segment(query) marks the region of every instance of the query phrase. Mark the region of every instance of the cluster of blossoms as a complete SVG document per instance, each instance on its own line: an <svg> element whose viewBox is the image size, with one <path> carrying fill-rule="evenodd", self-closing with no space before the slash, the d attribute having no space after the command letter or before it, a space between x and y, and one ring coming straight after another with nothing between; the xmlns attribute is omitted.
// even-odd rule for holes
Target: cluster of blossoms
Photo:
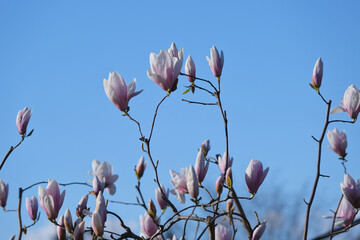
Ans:
<svg viewBox="0 0 360 240"><path fill-rule="evenodd" d="M61 194L59 184L54 180L49 180L46 189L40 185L38 189L38 197L40 205L49 220L57 225L57 235L59 240L71 239L82 240L85 230L85 217L91 217L91 231L94 238L103 238L108 211L106 202L103 195L105 190L111 195L115 195L118 175L113 173L113 167L110 163L93 160L92 165L92 191L81 198L76 208L76 219L75 222L68 208L59 218L60 210L63 204L65 196L65 189ZM214 200L208 190L208 193L212 199L209 205L213 206L213 202L226 202L226 214L232 224L235 205L239 203L237 198L228 193L226 198L220 200L224 188L228 189L229 193L234 191L233 180L233 165L234 159L230 157L227 149L222 156L218 154L216 158L209 157L208 154L211 148L209 140L205 140L198 151L194 165L190 164L189 168L182 168L179 173L170 168L172 190L170 190L156 180L155 198L159 208L164 212L168 206L173 207L169 199L169 193L176 195L179 202L184 204L186 194L190 195L191 199L197 206L206 207L201 202L200 192L201 188L205 188L203 184L211 163L217 164L220 172L214 187L218 197ZM178 50L174 42L168 50L161 50L159 54L150 53L150 68L147 72L148 77L162 89L167 92L167 96L177 89L179 75L186 75L191 84L190 88L194 93L196 77L196 66L190 54L187 59L185 65L185 74L181 73L184 55L184 49ZM145 215L140 215L140 233L143 238L151 238L157 236L157 239L162 239L161 235L164 228L157 213L157 209L153 200L149 199L147 207L140 191L140 181L144 174L147 163L142 155L135 167L135 173L138 180L137 188L142 198L142 204L138 199L138 204L146 209ZM360 207L360 179L356 182L349 174L345 174L344 182L340 184L343 196L335 216L338 224L347 227L351 225ZM102 81L106 95L117 108L132 119L128 114L130 99L144 90L136 91L136 78L128 84L118 72L109 72L109 78ZM245 172L245 181L248 191L252 195L247 199L252 199L258 191L269 171L269 167L264 169L262 162L252 158ZM346 91L340 103L341 106L333 108L330 113L347 112L351 119L355 122L360 111L360 91L352 84ZM345 131L341 132L336 128L327 133L330 148L345 162L347 143ZM224 53L213 46L210 50L211 58L206 57L212 73L217 78L219 85L224 63ZM17 114L16 123L19 134L24 138L31 135L32 131L26 135L29 121L33 110L26 107ZM237 232L218 221L214 226L215 240L232 240ZM319 94L323 76L323 62L320 57L314 65L311 87L315 89ZM38 210L38 202L35 196L30 199L26 197L26 209L31 220L35 222L39 219ZM249 226L249 239L260 240L266 228L266 220L259 221L253 229ZM0 205L5 211L9 189L9 185L0 180ZM96 199L95 210L91 212L87 205L89 196L93 195ZM242 223L249 221L239 210ZM150 140L145 138L140 131L142 137L140 140L148 144ZM217 95L219 102L220 84L219 90L215 89L213 96ZM155 173L157 168L150 156ZM127 233L133 234L130 230L126 229ZM178 240L174 234L172 240ZM149 151L141 149L146 152L150 155ZM225 116L224 121L228 122ZM193 213L186 220L190 219Z"/></svg>

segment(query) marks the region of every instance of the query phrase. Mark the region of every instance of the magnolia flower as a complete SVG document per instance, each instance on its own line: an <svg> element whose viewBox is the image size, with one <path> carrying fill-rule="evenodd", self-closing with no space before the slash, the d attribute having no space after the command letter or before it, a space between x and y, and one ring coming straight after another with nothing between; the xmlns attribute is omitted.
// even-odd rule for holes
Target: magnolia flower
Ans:
<svg viewBox="0 0 360 240"><path fill-rule="evenodd" d="M170 169L170 174L172 179L171 183L174 187L173 191L172 189L171 192L171 193L176 194L179 202L181 203L185 203L185 193L188 193L187 180L188 173L188 169L186 168L182 168L181 171L182 175Z"/></svg>
<svg viewBox="0 0 360 240"><path fill-rule="evenodd" d="M26 199L26 209L28 213L28 214L33 221L35 221L37 217L38 205L37 200L35 196L34 195L31 199L27 198Z"/></svg>
<svg viewBox="0 0 360 240"><path fill-rule="evenodd" d="M340 103L342 107L336 107L331 110L331 113L347 112L350 117L351 118L355 121L360 111L360 90L357 89L355 85L350 85L347 89L345 93L343 98L342 98Z"/></svg>
<svg viewBox="0 0 360 240"><path fill-rule="evenodd" d="M336 218L337 220L336 225L340 226L341 225L345 227L349 226L354 218L355 213L355 209L354 208L346 198L343 198L340 204L339 208L337 212Z"/></svg>
<svg viewBox="0 0 360 240"><path fill-rule="evenodd" d="M148 214L153 218L157 217L156 216L156 213L157 211L154 203L152 199L150 199L148 203Z"/></svg>
<svg viewBox="0 0 360 240"><path fill-rule="evenodd" d="M206 57L209 64L211 70L214 76L218 78L220 77L222 73L222 69L224 64L224 55L222 50L221 52L221 56L219 56L219 53L216 47L214 45L210 50L211 55L211 59L208 57Z"/></svg>
<svg viewBox="0 0 360 240"><path fill-rule="evenodd" d="M9 184L5 184L1 178L0 180L0 206L3 208L5 208L7 201L8 194L9 188Z"/></svg>
<svg viewBox="0 0 360 240"><path fill-rule="evenodd" d="M107 212L106 207L105 200L101 191L100 191L97 197L96 202L96 206L95 211L91 214L87 214L92 216L92 227L96 236L102 236L104 232L105 223L107 219ZM85 212L87 211L82 211Z"/></svg>
<svg viewBox="0 0 360 240"><path fill-rule="evenodd" d="M24 135L26 132L28 123L29 123L30 118L32 114L32 109L28 109L28 107L26 107L22 110L19 110L18 115L17 113L16 123L18 131L21 135Z"/></svg>
<svg viewBox="0 0 360 240"><path fill-rule="evenodd" d="M114 195L116 191L116 187L114 183L115 182L117 181L118 177L118 175L113 175L113 166L109 163L105 161L100 164L100 162L96 160L92 160L92 167L94 172L90 174L98 178L101 182L105 184L105 188L108 192L110 195Z"/></svg>
<svg viewBox="0 0 360 240"><path fill-rule="evenodd" d="M61 215L57 223L57 235L59 240L66 240L66 234L64 222L64 217L65 216Z"/></svg>
<svg viewBox="0 0 360 240"><path fill-rule="evenodd" d="M344 130L341 132L339 132L337 128L336 128L331 131L328 131L327 136L328 140L330 144L329 148L331 149L341 157L343 158L347 155L346 151L347 145L347 140L346 135Z"/></svg>
<svg viewBox="0 0 360 240"><path fill-rule="evenodd" d="M129 109L128 104L129 100L133 97L141 93L144 90L136 91L135 93L136 83L136 79L134 78L132 82L127 85L126 84L123 78L119 73L115 72L110 72L108 80L104 79L103 83L105 91L107 96L114 105L121 111L126 111Z"/></svg>
<svg viewBox="0 0 360 240"><path fill-rule="evenodd" d="M258 189L263 182L269 170L269 167L267 168L263 171L263 165L262 165L261 161L251 159L251 160L245 173L245 178L248 190L251 194L256 194L258 190Z"/></svg>
<svg viewBox="0 0 360 240"><path fill-rule="evenodd" d="M75 224L74 233L73 231L73 236L74 240L83 240L83 235L85 228L85 221L81 221L79 224Z"/></svg>
<svg viewBox="0 0 360 240"><path fill-rule="evenodd" d="M321 57L316 61L313 71L312 82L312 87L317 90L320 88L322 80L323 74L323 63Z"/></svg>
<svg viewBox="0 0 360 240"><path fill-rule="evenodd" d="M253 232L252 240L259 240L263 234L266 228L266 220L264 220L261 224L256 227Z"/></svg>
<svg viewBox="0 0 360 240"><path fill-rule="evenodd" d="M191 197L196 199L199 193L199 186L198 182L199 182L194 169L192 165L190 165L190 167L188 171L187 178L187 183L186 181L188 192Z"/></svg>
<svg viewBox="0 0 360 240"><path fill-rule="evenodd" d="M226 208L228 213L231 215L235 208L234 206L234 202L233 199L229 199L227 202Z"/></svg>
<svg viewBox="0 0 360 240"><path fill-rule="evenodd" d="M150 56L150 62L151 70L148 70L147 73L148 77L157 84L164 90L170 92L177 90L178 77L183 63L183 50L182 48L178 51L175 44L173 42L169 51L161 50L159 54L151 53Z"/></svg>
<svg viewBox="0 0 360 240"><path fill-rule="evenodd" d="M218 197L220 196L223 190L223 187L224 179L223 175L220 175L217 180L216 183L216 190Z"/></svg>
<svg viewBox="0 0 360 240"><path fill-rule="evenodd" d="M185 64L185 74L188 75L187 77L190 82L194 82L195 80L196 73L196 69L195 64L191 56L192 55L189 55Z"/></svg>
<svg viewBox="0 0 360 240"><path fill-rule="evenodd" d="M202 143L201 148L202 149L205 156L206 157L208 153L209 152L211 147L210 144L210 140L208 139L206 140Z"/></svg>
<svg viewBox="0 0 360 240"><path fill-rule="evenodd" d="M65 195L65 190L60 194L59 184L54 180L51 181L49 180L47 185L46 190L41 186L39 186L38 191L38 196L40 204L41 208L42 207L49 219L56 219L58 216L59 211L63 203Z"/></svg>
<svg viewBox="0 0 360 240"><path fill-rule="evenodd" d="M225 226L221 224L217 224L215 228L215 240L232 240L232 236L233 234L231 230Z"/></svg>
<svg viewBox="0 0 360 240"><path fill-rule="evenodd" d="M167 204L166 200L163 199L162 196L160 188L156 188L158 189L155 189L155 192L156 200L160 208L160 209L165 210L167 208ZM161 188L164 194L164 196L167 200L169 196L169 189L165 190L165 188L162 184L161 187Z"/></svg>
<svg viewBox="0 0 360 240"><path fill-rule="evenodd" d="M140 215L140 228L143 235L148 238L155 234L157 230L157 226L154 221L148 214L149 213L145 213L144 217Z"/></svg>
<svg viewBox="0 0 360 240"><path fill-rule="evenodd" d="M195 170L199 183L203 182L204 179L208 170L209 164L210 162L208 161L207 160L205 165L205 159L204 150L202 149L200 149L197 156L195 166Z"/></svg>
<svg viewBox="0 0 360 240"><path fill-rule="evenodd" d="M96 175L93 179L93 191L96 195L101 191L102 193L105 187L105 183L100 181L98 177Z"/></svg>
<svg viewBox="0 0 360 240"><path fill-rule="evenodd" d="M72 216L69 210L70 209L67 209L64 216L64 222L65 228L67 232L72 233L74 229L73 230L73 225Z"/></svg>
<svg viewBox="0 0 360 240"><path fill-rule="evenodd" d="M232 158L227 157L227 153L225 152L223 155L222 159L221 156L218 156L218 165L222 174L225 174L225 168L227 167L228 168L232 166L233 158L231 157ZM227 166L226 165L227 162Z"/></svg>
<svg viewBox="0 0 360 240"><path fill-rule="evenodd" d="M81 213L83 212L82 211L85 209L87 209L88 194L87 194L83 196L79 202L76 209L76 214L78 217L82 217L85 215Z"/></svg>
<svg viewBox="0 0 360 240"><path fill-rule="evenodd" d="M143 175L147 165L147 162L144 161L144 157L142 156L141 156L135 169L135 173L139 181Z"/></svg>
<svg viewBox="0 0 360 240"><path fill-rule="evenodd" d="M360 178L356 183L354 180L351 176L350 174L345 174L344 179L344 183L340 183L340 184L343 194L347 200L351 203L353 207L357 209L360 208Z"/></svg>

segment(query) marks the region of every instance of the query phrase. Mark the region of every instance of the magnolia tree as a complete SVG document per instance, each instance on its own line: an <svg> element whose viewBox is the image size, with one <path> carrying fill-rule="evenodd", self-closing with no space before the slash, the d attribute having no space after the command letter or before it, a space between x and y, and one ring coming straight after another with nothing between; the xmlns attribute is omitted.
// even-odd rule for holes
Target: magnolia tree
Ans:
<svg viewBox="0 0 360 240"><path fill-rule="evenodd" d="M118 175L114 174L112 165L107 162L92 161L93 179L89 182L75 182L62 184L54 180L35 183L25 188L19 188L17 213L19 232L10 239L20 239L39 220L38 203L49 221L57 227L57 236L59 240L70 239L78 240L83 239L86 232L93 239L165 239L176 225L179 230L171 239L204 239L219 240L242 239L257 240L266 237L266 220L254 210L257 221L250 221L243 208L243 201L249 201L256 197L256 193L261 190L261 186L269 172L269 167L265 168L260 160L251 159L247 168L241 172L232 170L233 159L230 154L230 145L228 135L228 119L221 100L221 78L225 55L214 46L210 49L211 57L206 59L216 80L208 80L197 77L195 63L189 54L183 71L183 49L178 50L173 42L169 50L161 50L159 54L150 53L150 68L147 72L148 77L164 91L164 96L158 104L154 113L149 134L143 132L141 123L131 114L129 105L130 99L140 94L142 90L136 92L136 78L128 84L118 72L111 72L108 79L104 79L103 84L106 95L130 122L137 125L141 143L141 149L145 155L140 158L135 169L137 197L134 205L143 209L144 213L139 219L140 233L126 225L124 216L112 211L108 203L108 197L116 192L116 183ZM160 105L178 88L178 82L181 77L188 79L189 84L183 93L202 91L214 98L214 103L181 99L191 104L210 105L219 108L223 120L225 148L223 155L210 153L210 140L205 140L199 147L195 162L187 162L182 170L170 169L171 185L160 181L158 167L161 161L155 161L151 148L153 132ZM356 182L346 170L347 140L345 132L337 129L327 130L334 123L355 123L360 111L360 91L353 85L349 86L344 95L339 106L331 109L332 101L325 98L320 92L323 74L323 63L320 57L314 67L311 86L326 106L326 117L321 136L313 139L319 145L316 166L316 174L312 191L309 200L304 199L306 206L306 214L304 222L303 239L308 239L311 207L314 201L319 180L327 175L321 174L321 159L324 139L326 134L331 148L338 155L344 168L344 182L340 184L342 192L337 208L332 217L332 225L327 233L314 239L332 238L347 231L359 223L355 218L360 207L360 179ZM76 212L62 209L63 202L66 195L64 190L60 192L60 187L72 184L91 186L91 191L86 191L76 206ZM0 171L12 152L26 139L32 135L33 129L27 134L27 127L33 111L26 107L17 114L16 123L21 139L17 145L11 147L0 164ZM145 171L151 171L156 185L154 200L145 196L141 189L141 182ZM243 175L249 192L249 196L239 196L233 183L233 176ZM6 208L10 179L0 179L0 205L6 213ZM210 167L217 168L219 176L216 181L205 186L203 182ZM118 231L112 232L106 229L108 215L113 215L118 221ZM330 120L330 113L346 112L352 120ZM26 207L29 217L34 222L30 225L23 225L22 207ZM28 189L38 187L38 196L27 196L24 203L23 199ZM190 222L196 223L196 232L187 231ZM88 198L96 198L96 206L88 206ZM247 236L241 236L237 229L244 228ZM226 203L226 208L221 210L220 203Z"/></svg>

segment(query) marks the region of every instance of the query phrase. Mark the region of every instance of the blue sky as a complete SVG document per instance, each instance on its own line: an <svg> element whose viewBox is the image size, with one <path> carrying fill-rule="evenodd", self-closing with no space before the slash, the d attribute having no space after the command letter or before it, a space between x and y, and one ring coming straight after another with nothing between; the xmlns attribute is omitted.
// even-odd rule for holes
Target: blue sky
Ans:
<svg viewBox="0 0 360 240"><path fill-rule="evenodd" d="M222 98L229 120L230 155L234 157L234 180L239 195L248 196L243 175L251 158L261 160L270 171L256 198L261 204L262 192L276 192L278 187L292 201L309 197L315 171L317 146L310 136L320 136L327 107L308 85L311 79L314 64L320 55L324 62L324 76L321 90L326 99L333 99L333 107L338 105L349 84L360 86L358 68L360 64L360 4L355 1L229 1L222 3L215 1L183 1L176 3L165 1L58 1L0 1L0 77L0 99L1 117L0 152L4 157L9 147L20 140L15 123L17 112L26 106L33 108L33 114L28 128L35 129L33 136L28 139L13 153L0 173L0 178L10 185L8 208L15 209L17 204L17 188L51 178L63 183L90 180L91 160L109 161L119 176L116 194L109 199L134 202L136 178L132 169L142 154L136 126L123 116L106 97L103 87L103 79L108 77L109 71L118 71L128 83L136 76L138 89L145 90L130 101L130 113L142 124L145 135L149 134L154 109L165 93L147 77L146 72L149 67L149 53L169 48L172 41L184 49L184 58L191 54L195 62L198 76L215 81L205 57L210 55L209 49L214 45L226 55L222 79ZM152 141L153 156L160 161L161 182L170 187L169 167L177 171L194 163L198 148L204 139L211 139L211 156L225 151L223 123L217 107L192 105L181 102L183 86L188 84L187 79L180 78L178 88L160 108ZM325 139L323 150L323 173L332 177L321 180L313 208L323 209L322 215L328 214L328 209L335 209L340 193L340 183L343 179L342 167ZM330 125L346 131L348 138L348 171L355 179L360 177L359 123ZM67 195L61 214L68 208L74 209L80 198L89 189L82 187L66 187ZM8 237L17 232L16 214L0 212L1 231ZM129 221L136 222L143 209L114 205L111 209L128 217ZM154 198L153 172L148 167L143 185L145 199ZM205 182L211 189L219 173L213 165ZM206 94L184 95L187 99L198 101L213 101ZM341 113L331 118L348 120L348 115ZM37 193L37 187L23 194L29 197ZM43 215L38 227L49 224ZM30 220L24 211L24 224L30 224ZM267 209L261 209L260 216L264 216ZM306 206L302 204L298 206L304 212Z"/></svg>

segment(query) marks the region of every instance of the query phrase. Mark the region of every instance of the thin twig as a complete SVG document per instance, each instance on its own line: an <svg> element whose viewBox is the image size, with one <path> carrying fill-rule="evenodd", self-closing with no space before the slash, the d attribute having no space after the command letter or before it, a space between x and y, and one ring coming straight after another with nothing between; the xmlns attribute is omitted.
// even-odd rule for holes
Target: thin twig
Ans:
<svg viewBox="0 0 360 240"><path fill-rule="evenodd" d="M0 165L0 170L1 170L7 159L10 155L12 152L13 151L24 141L25 137L25 135L23 135L20 141L15 147L11 146L9 150L2 161Z"/></svg>
<svg viewBox="0 0 360 240"><path fill-rule="evenodd" d="M167 94L158 104L154 113L152 124L150 134L148 140L150 142L152 135L153 131L156 118L157 114L157 112L159 108L162 103L170 94L171 93L167 93Z"/></svg>
<svg viewBox="0 0 360 240"><path fill-rule="evenodd" d="M317 163L316 174L313 187L312 193L310 199L307 203L307 207L306 214L304 230L303 240L307 240L308 228L309 224L310 212L312 204L314 200L318 183L321 173L320 174L321 160L321 156L322 144L329 122L329 117L331 105L331 100L327 101L329 102L324 101L327 103L327 108L325 122L321 136L318 142L318 150Z"/></svg>
<svg viewBox="0 0 360 240"><path fill-rule="evenodd" d="M218 103L206 103L194 101L187 100L185 99L180 99L183 101L193 104L208 105L218 105Z"/></svg>

